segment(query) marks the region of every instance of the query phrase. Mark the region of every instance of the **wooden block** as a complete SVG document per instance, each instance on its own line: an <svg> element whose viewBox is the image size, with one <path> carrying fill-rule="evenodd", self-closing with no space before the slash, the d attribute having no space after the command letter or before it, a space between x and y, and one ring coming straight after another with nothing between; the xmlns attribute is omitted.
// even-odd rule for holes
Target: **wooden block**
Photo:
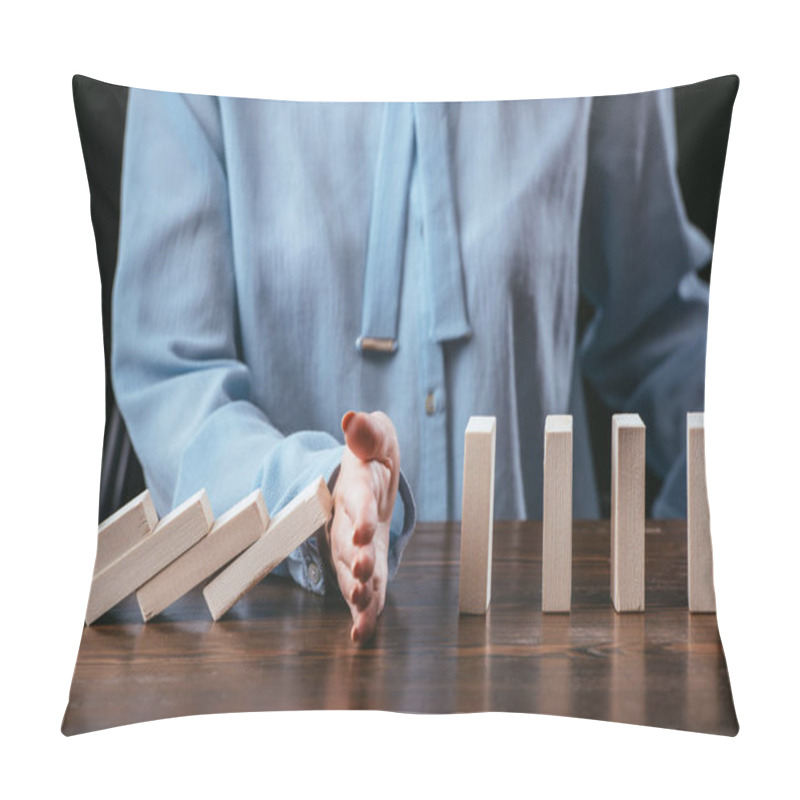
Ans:
<svg viewBox="0 0 800 800"><path fill-rule="evenodd" d="M201 490L161 520L153 532L143 538L130 550L93 577L85 624L89 625L124 598L144 584L205 535L213 524L213 515L205 490Z"/></svg>
<svg viewBox="0 0 800 800"><path fill-rule="evenodd" d="M156 528L158 517L148 490L147 489L105 520L98 528L98 544L94 571L95 575L100 572L132 548Z"/></svg>
<svg viewBox="0 0 800 800"><path fill-rule="evenodd" d="M329 520L332 510L332 499L324 479L320 477L302 491L273 518L264 534L206 586L203 593L213 619L217 620L233 606L245 593L259 582L293 551Z"/></svg>
<svg viewBox="0 0 800 800"><path fill-rule="evenodd" d="M257 489L233 507L216 521L207 535L140 588L137 592L137 600L145 623L221 568L255 542L266 530L269 520L269 516L261 491Z"/></svg>
<svg viewBox="0 0 800 800"><path fill-rule="evenodd" d="M713 582L713 567L709 508L707 491L704 437L704 413L688 413L687 418L687 556L688 598L689 610L693 613L716 613L715 593Z"/></svg>
<svg viewBox="0 0 800 800"><path fill-rule="evenodd" d="M614 607L618 612L644 611L645 603L645 539L644 524L645 502L645 426L638 414L615 414L612 418L611 530L611 594Z"/></svg>
<svg viewBox="0 0 800 800"><path fill-rule="evenodd" d="M571 607L572 541L572 489L573 449L572 444L573 422L571 415L548 415L545 424L544 456L542 573L542 612L569 612Z"/></svg>
<svg viewBox="0 0 800 800"><path fill-rule="evenodd" d="M496 417L474 416L469 419L465 434L461 535L459 590L459 612L469 614L485 614L490 601L491 588L496 424Z"/></svg>

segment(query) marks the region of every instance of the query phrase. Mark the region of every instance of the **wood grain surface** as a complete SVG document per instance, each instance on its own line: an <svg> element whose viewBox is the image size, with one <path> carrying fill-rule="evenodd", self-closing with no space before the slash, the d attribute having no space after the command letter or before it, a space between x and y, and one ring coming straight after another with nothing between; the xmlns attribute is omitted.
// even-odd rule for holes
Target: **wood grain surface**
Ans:
<svg viewBox="0 0 800 800"><path fill-rule="evenodd" d="M419 524L388 593L386 606L375 640L361 651L349 643L349 612L339 596L317 597L284 579L266 578L214 624L198 587L145 626L134 598L130 597L83 632L62 732L70 735L138 722L193 714L298 709L374 709L422 713L496 711L553 714L728 735L739 731L715 615L690 615L687 610L685 521L647 522L646 532L646 613L615 614L609 596L609 521L574 523L573 612L554 615L541 613L541 524L537 522L495 522L492 602L485 618L458 615L459 523Z"/></svg>

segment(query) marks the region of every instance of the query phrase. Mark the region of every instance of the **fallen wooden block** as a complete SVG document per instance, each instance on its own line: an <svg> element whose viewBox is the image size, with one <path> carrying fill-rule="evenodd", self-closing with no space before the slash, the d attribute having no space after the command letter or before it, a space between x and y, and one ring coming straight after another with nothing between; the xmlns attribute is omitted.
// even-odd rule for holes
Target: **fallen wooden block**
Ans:
<svg viewBox="0 0 800 800"><path fill-rule="evenodd" d="M495 417L485 416L474 416L469 419L465 434L459 586L459 612L469 614L485 614L490 601L491 587L496 421Z"/></svg>
<svg viewBox="0 0 800 800"><path fill-rule="evenodd" d="M704 435L704 413L688 413L687 418L687 556L688 602L690 613L716 613L715 593L713 582L713 566L708 496L707 492Z"/></svg>
<svg viewBox="0 0 800 800"><path fill-rule="evenodd" d="M259 582L293 551L329 520L332 509L332 499L324 479L320 477L299 494L272 519L265 533L205 587L203 594L213 619L217 620L233 606L245 593Z"/></svg>
<svg viewBox="0 0 800 800"><path fill-rule="evenodd" d="M158 517L148 490L140 494L109 517L98 528L98 542L94 573L96 575L132 548L156 528Z"/></svg>
<svg viewBox="0 0 800 800"><path fill-rule="evenodd" d="M611 531L611 597L616 612L630 612L643 611L645 606L645 539L644 524L645 502L645 426L638 414L615 414L612 418Z"/></svg>
<svg viewBox="0 0 800 800"><path fill-rule="evenodd" d="M213 515L205 490L201 490L162 519L151 533L145 536L132 548L93 577L85 624L90 625L125 597L133 592L149 580L206 534L213 523Z"/></svg>
<svg viewBox="0 0 800 800"><path fill-rule="evenodd" d="M269 520L269 516L260 490L256 490L233 507L216 521L207 535L137 590L137 600L145 623L217 571L255 542L266 530Z"/></svg>
<svg viewBox="0 0 800 800"><path fill-rule="evenodd" d="M548 415L545 422L542 541L542 611L546 613L569 612L571 607L572 541L572 490L573 452L572 444L573 424L572 415Z"/></svg>

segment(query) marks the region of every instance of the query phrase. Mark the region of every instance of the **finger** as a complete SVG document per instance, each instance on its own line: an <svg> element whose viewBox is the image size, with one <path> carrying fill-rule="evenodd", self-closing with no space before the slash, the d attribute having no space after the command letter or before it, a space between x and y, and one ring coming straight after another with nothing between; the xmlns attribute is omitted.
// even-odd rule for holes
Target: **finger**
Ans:
<svg viewBox="0 0 800 800"><path fill-rule="evenodd" d="M400 469L400 450L396 430L390 418L384 413L380 411L375 411L369 417L384 429L386 438L384 452L378 459L390 472L390 481L386 492L379 495L378 513L380 520L386 520L390 518L393 512L399 483Z"/></svg>
<svg viewBox="0 0 800 800"><path fill-rule="evenodd" d="M400 466L400 453L396 432L393 424L387 415L379 411L368 414L349 411L343 416L342 425L348 449L361 461L375 460L389 470L389 484L385 491L379 491L377 512L380 519L386 519L392 514L398 489Z"/></svg>
<svg viewBox="0 0 800 800"><path fill-rule="evenodd" d="M368 605L373 594L372 587L363 585L371 578L374 571L376 556L374 546L356 546L353 542L352 522L341 511L339 518L334 518L335 527L332 531L332 537L335 543L334 550L335 567L341 592L348 603L362 609Z"/></svg>
<svg viewBox="0 0 800 800"><path fill-rule="evenodd" d="M357 614L351 630L351 638L354 643L362 645L369 641L375 633L377 617L375 606L371 605L362 612Z"/></svg>
<svg viewBox="0 0 800 800"><path fill-rule="evenodd" d="M349 606L354 619L356 612L359 608L359 603L363 601L363 592L360 587L364 585L354 577L349 569L340 567L336 571L337 580L339 585L339 589L344 599Z"/></svg>
<svg viewBox="0 0 800 800"><path fill-rule="evenodd" d="M341 510L334 516L331 533L331 552L333 559L333 564L336 574L340 590L345 600L352 606L354 593L359 583L358 579L353 575L352 567L357 555L357 549L352 543L352 523Z"/></svg>
<svg viewBox="0 0 800 800"><path fill-rule="evenodd" d="M352 594L352 602L359 611L366 609L373 602L373 591L371 582L363 583L359 581L355 581L355 585Z"/></svg>
<svg viewBox="0 0 800 800"><path fill-rule="evenodd" d="M330 535L332 557L334 561L343 563L350 567L356 554L356 546L353 541L354 524L347 507L344 497L340 496L335 502L333 518Z"/></svg>
<svg viewBox="0 0 800 800"><path fill-rule="evenodd" d="M334 560L336 569L344 568L351 573L357 554L357 548L352 541L352 529L340 537L340 541L338 541L334 552Z"/></svg>
<svg viewBox="0 0 800 800"><path fill-rule="evenodd" d="M355 546L366 546L371 542L375 535L378 524L378 513L377 502L373 494L369 498L365 503L359 507L359 512L354 522L352 540Z"/></svg>
<svg viewBox="0 0 800 800"><path fill-rule="evenodd" d="M356 580L348 570L338 571L337 576L341 593L350 610L352 618L355 622L357 615L362 608L363 600L363 590L360 588L364 585Z"/></svg>
<svg viewBox="0 0 800 800"><path fill-rule="evenodd" d="M352 564L352 573L354 577L360 581L365 583L370 580L373 574L375 566L375 556L374 547L370 546L357 548L355 559Z"/></svg>
<svg viewBox="0 0 800 800"><path fill-rule="evenodd" d="M347 490L342 492L338 500L345 513L352 523L352 540L355 545L364 545L369 543L374 536L378 523L378 504L370 485L366 479L349 482Z"/></svg>
<svg viewBox="0 0 800 800"><path fill-rule="evenodd" d="M377 627L377 620L383 610L384 604L383 597L377 589L373 587L372 603L362 611L359 611L354 617L354 621L351 631L351 639L358 644L364 644L372 637Z"/></svg>

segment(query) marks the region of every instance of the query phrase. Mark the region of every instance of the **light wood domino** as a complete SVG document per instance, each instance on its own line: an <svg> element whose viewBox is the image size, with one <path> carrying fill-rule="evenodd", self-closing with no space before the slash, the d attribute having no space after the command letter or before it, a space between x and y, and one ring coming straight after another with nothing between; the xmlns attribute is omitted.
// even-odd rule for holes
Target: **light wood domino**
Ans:
<svg viewBox="0 0 800 800"><path fill-rule="evenodd" d="M571 607L572 571L572 484L573 462L573 421L571 415L548 415L545 421L542 541L542 611L546 613L569 612Z"/></svg>
<svg viewBox="0 0 800 800"><path fill-rule="evenodd" d="M98 545L94 571L95 575L100 572L131 549L155 529L158 521L157 514L149 492L145 490L104 521L98 528Z"/></svg>
<svg viewBox="0 0 800 800"><path fill-rule="evenodd" d="M93 577L85 624L89 625L124 598L140 587L205 535L213 523L213 514L205 490L201 490L161 520L153 532L144 537L130 550Z"/></svg>
<svg viewBox="0 0 800 800"><path fill-rule="evenodd" d="M256 490L234 506L217 520L207 535L140 588L137 592L137 600L145 622L161 612L182 596L215 573L257 540L265 531L268 525L269 517L261 491Z"/></svg>
<svg viewBox="0 0 800 800"><path fill-rule="evenodd" d="M213 619L217 620L224 614L250 589L258 583L294 550L326 523L330 517L332 509L332 498L323 477L319 477L299 494L272 519L265 533L252 545L240 555L205 587L203 594Z"/></svg>
<svg viewBox="0 0 800 800"><path fill-rule="evenodd" d="M688 413L687 418L687 556L688 602L690 613L716 613L716 606L713 579L713 565L709 507L706 478L704 423L704 413Z"/></svg>
<svg viewBox="0 0 800 800"><path fill-rule="evenodd" d="M638 414L614 414L612 418L611 529L611 595L614 608L619 612L634 612L643 611L645 606L645 529L644 525L645 501L645 426Z"/></svg>
<svg viewBox="0 0 800 800"><path fill-rule="evenodd" d="M491 598L491 583L496 432L496 418L487 416L474 416L469 419L465 434L459 584L459 612L467 614L485 614Z"/></svg>

